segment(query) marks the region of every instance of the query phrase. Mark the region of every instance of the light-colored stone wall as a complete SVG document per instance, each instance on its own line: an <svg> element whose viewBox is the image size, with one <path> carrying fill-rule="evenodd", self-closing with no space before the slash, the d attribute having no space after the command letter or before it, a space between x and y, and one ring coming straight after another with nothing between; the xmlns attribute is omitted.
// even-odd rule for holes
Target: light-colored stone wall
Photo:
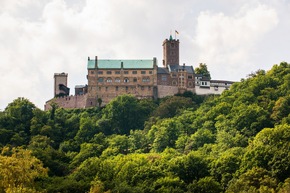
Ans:
<svg viewBox="0 0 290 193"><path fill-rule="evenodd" d="M153 87L157 85L157 67L150 69L105 69L89 70L88 75L88 88L89 98L102 99L102 105L106 104L114 98L120 95L127 94L131 94L139 98L153 98L154 96Z"/></svg>
<svg viewBox="0 0 290 193"><path fill-rule="evenodd" d="M158 98L162 98L168 96L173 96L173 95L178 93L178 87L176 86L171 86L159 85L157 86L158 90Z"/></svg>
<svg viewBox="0 0 290 193"><path fill-rule="evenodd" d="M54 76L54 96L55 96L61 93L63 93L65 92L59 89L59 84L63 84L63 85L67 86L67 80L68 74L66 73L55 73Z"/></svg>
<svg viewBox="0 0 290 193"><path fill-rule="evenodd" d="M74 108L86 108L87 106L87 94L82 95L69 96L61 97L57 97L50 100L46 102L46 103L44 107L45 110L50 110L51 108L51 104L54 103L58 105L60 107L69 109Z"/></svg>
<svg viewBox="0 0 290 193"><path fill-rule="evenodd" d="M222 94L223 91L229 88L227 87L219 87L207 86L209 87L196 86L195 89L196 94L198 95L202 95L217 94Z"/></svg>

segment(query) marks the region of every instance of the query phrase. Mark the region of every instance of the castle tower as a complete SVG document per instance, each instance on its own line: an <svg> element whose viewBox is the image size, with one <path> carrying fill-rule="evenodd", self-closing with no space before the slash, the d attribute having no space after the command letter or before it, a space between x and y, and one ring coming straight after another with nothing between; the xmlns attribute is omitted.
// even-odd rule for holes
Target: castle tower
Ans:
<svg viewBox="0 0 290 193"><path fill-rule="evenodd" d="M67 80L68 74L63 72L64 73L55 73L54 76L54 97L64 95L62 96L66 95L69 95L69 90L70 90L67 86Z"/></svg>
<svg viewBox="0 0 290 193"><path fill-rule="evenodd" d="M179 65L179 42L178 38L177 40L172 38L172 35L170 35L169 41L168 39L164 40L163 45L163 66L167 68L168 65Z"/></svg>

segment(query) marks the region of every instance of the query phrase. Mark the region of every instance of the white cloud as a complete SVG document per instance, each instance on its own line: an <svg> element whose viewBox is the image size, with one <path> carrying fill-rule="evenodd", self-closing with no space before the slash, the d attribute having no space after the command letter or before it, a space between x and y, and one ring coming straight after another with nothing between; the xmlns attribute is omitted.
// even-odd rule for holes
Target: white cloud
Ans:
<svg viewBox="0 0 290 193"><path fill-rule="evenodd" d="M127 59L157 57L160 66L162 62L162 41L169 36L169 31L177 29L180 33L180 62L194 65L194 67L200 62L206 62L214 78L234 79L238 80L243 76L260 67L252 66L258 59L251 56L260 48L260 42L265 42L264 36L270 36L273 42L278 39L272 33L273 29L288 32L284 26L288 26L289 6L282 6L287 3L276 4L272 5L268 3L260 4L258 0L251 4L245 4L249 1L241 0L233 2L226 0L213 3L209 0L202 1L196 0L192 1L158 0L139 1L125 0L45 0L0 0L0 7L0 109L5 108L9 102L18 97L26 97L42 109L44 102L53 96L53 73L58 72L69 72L69 83L72 93L76 84L86 84L86 61L88 56L94 57L96 55L101 58L120 58ZM288 37L278 36L283 41L279 41L281 48L288 48L285 42L290 41ZM287 49L282 55L275 55L275 58L285 57ZM271 56L263 47L263 55Z"/></svg>
<svg viewBox="0 0 290 193"><path fill-rule="evenodd" d="M199 61L202 62L208 63L209 69L213 69L212 72L215 76L221 75L226 73L230 78L236 79L241 72L249 73L249 69L254 69L250 61L251 56L257 42L261 40L265 34L276 27L278 23L278 18L275 10L265 5L260 5L254 8L245 10L243 7L238 15L228 16L221 13L202 12L199 16L196 31L196 42L199 49Z"/></svg>

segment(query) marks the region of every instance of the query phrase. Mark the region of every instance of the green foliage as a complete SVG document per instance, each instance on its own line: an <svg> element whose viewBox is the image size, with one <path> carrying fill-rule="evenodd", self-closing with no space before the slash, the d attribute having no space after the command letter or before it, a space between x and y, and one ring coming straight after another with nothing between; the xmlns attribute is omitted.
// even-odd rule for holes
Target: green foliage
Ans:
<svg viewBox="0 0 290 193"><path fill-rule="evenodd" d="M8 147L4 147L1 152L0 157L0 192L37 192L35 188L35 180L39 177L47 175L47 169L43 168L41 161L36 158L32 156L30 151L19 148L14 148L10 150Z"/></svg>
<svg viewBox="0 0 290 193"><path fill-rule="evenodd" d="M205 63L201 63L198 65L200 66L195 68L195 72L196 74L200 74L203 75L203 76L208 78L211 79L211 77L210 73L207 68L207 65Z"/></svg>
<svg viewBox="0 0 290 193"><path fill-rule="evenodd" d="M188 108L194 107L194 104L190 98L181 97L177 96L172 96L174 97L169 97L162 101L156 110L153 112L153 116L159 117L162 118L171 118L178 114L181 110Z"/></svg>
<svg viewBox="0 0 290 193"><path fill-rule="evenodd" d="M206 176L208 177L201 178L201 179L197 181L195 180L193 183L189 184L188 189L189 192L208 193L220 193L222 190L221 185L216 181L215 181L213 177Z"/></svg>
<svg viewBox="0 0 290 193"><path fill-rule="evenodd" d="M270 192L286 193L290 191L290 155L290 109L290 64L283 62L267 72L263 70L258 70L239 82L232 85L230 90L225 91L219 96L197 96L189 91L185 93L155 101L148 99L139 100L129 95L120 96L102 108L98 107L85 109L63 109L53 104L51 111L43 111L37 108L28 99L19 98L10 103L4 111L0 113L0 145L4 150L0 157L0 192L35 192L39 191L50 192L138 192L142 193L171 192ZM8 151L4 146L11 147L20 146L27 150L17 147L12 151ZM4 177L8 174L14 176L8 179ZM32 173L38 168L40 172ZM6 183L13 184L8 187Z"/></svg>
<svg viewBox="0 0 290 193"><path fill-rule="evenodd" d="M239 179L235 179L230 183L229 187L226 192L229 193L233 193L252 192L275 192L275 187L277 187L277 182L275 178L271 177L271 173L266 170L262 168L255 167L240 176Z"/></svg>
<svg viewBox="0 0 290 193"><path fill-rule="evenodd" d="M144 122L150 114L154 107L154 105L147 105L151 103L149 102L138 102L138 100L134 97L130 95L121 95L123 96L119 96L114 99L108 104L106 106L103 110L103 113L102 120L107 120L107 124L112 128L106 128L109 129L114 133L121 134L129 134L130 130L141 129L144 123Z"/></svg>

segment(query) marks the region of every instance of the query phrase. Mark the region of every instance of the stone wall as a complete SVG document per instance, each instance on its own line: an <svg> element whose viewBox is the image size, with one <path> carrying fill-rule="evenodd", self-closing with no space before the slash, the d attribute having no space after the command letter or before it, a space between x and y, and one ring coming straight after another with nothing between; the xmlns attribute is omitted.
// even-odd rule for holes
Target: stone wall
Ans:
<svg viewBox="0 0 290 193"><path fill-rule="evenodd" d="M178 87L176 86L171 86L159 85L157 86L158 90L158 98L162 98L168 96L173 96L173 95L178 93Z"/></svg>
<svg viewBox="0 0 290 193"><path fill-rule="evenodd" d="M52 103L56 103L59 107L70 109L71 108L86 108L87 106L87 94L83 94L85 95L66 96L62 97L57 97L50 100L46 102L45 106L44 107L45 110L49 110L51 109L51 105Z"/></svg>
<svg viewBox="0 0 290 193"><path fill-rule="evenodd" d="M216 94L220 95L225 90L229 88L225 87L221 87L207 86L209 87L196 86L195 89L196 94L199 95L203 95Z"/></svg>

